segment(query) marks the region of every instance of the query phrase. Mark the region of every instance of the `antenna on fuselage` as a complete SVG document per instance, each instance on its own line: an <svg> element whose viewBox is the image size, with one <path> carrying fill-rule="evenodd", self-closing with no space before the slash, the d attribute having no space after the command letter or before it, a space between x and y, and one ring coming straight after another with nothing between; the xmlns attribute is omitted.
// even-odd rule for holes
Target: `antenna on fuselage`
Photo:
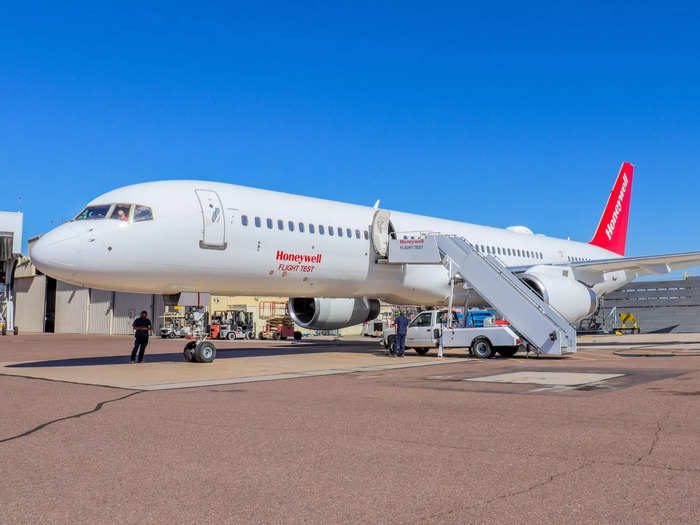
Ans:
<svg viewBox="0 0 700 525"><path fill-rule="evenodd" d="M378 209L380 203L380 199L377 199L377 200L373 206L374 209Z"/></svg>

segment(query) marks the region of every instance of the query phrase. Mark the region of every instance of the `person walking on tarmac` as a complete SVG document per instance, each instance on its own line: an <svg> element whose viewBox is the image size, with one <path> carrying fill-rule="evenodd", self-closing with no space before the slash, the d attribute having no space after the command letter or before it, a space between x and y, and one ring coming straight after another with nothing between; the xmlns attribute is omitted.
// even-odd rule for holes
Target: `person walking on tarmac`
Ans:
<svg viewBox="0 0 700 525"><path fill-rule="evenodd" d="M135 340L134 346L131 355L130 363L135 363L138 350L138 361L140 364L143 360L146 347L148 343L149 336L149 332L151 329L151 322L148 318L147 312L145 310L141 312L140 317L136 318L133 323L132 326L134 330Z"/></svg>
<svg viewBox="0 0 700 525"><path fill-rule="evenodd" d="M409 321L407 317L403 315L403 312L399 311L399 315L395 318L394 324L395 332L394 347L391 356L395 355L399 357L404 357L405 349L405 343L407 328L409 324Z"/></svg>

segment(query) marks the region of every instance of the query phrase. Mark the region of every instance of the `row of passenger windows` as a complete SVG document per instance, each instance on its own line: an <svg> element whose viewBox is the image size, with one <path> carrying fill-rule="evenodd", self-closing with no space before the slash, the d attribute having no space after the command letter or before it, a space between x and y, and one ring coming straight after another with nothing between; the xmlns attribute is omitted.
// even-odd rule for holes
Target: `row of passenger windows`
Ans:
<svg viewBox="0 0 700 525"><path fill-rule="evenodd" d="M362 232L358 229L354 229L338 226L333 226L315 225L311 223L295 222L290 220L286 221L279 219L276 222L277 230L299 231L300 233L304 233L325 235L327 230L328 235L342 237L359 239L363 238L368 241L370 235L366 229ZM265 218L265 224L268 229L274 229L276 223L270 218ZM263 220L259 217L253 217L253 223L255 227L261 228L263 224ZM241 215L241 222L242 226L249 226L249 220L247 215Z"/></svg>
<svg viewBox="0 0 700 525"><path fill-rule="evenodd" d="M485 254L521 257L539 259L543 259L543 254L540 252L533 251L490 246L476 244L475 247L478 251Z"/></svg>
<svg viewBox="0 0 700 525"><path fill-rule="evenodd" d="M593 259L580 257L575 257L569 256L568 258L569 262L580 262L589 261Z"/></svg>

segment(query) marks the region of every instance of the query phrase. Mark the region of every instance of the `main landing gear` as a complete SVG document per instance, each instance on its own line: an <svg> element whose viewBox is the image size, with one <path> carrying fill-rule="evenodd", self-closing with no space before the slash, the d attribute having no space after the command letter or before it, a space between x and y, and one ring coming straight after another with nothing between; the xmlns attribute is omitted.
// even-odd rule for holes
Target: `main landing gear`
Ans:
<svg viewBox="0 0 700 525"><path fill-rule="evenodd" d="M183 353L185 361L190 362L209 363L213 362L216 356L216 348L210 341L189 341L185 346Z"/></svg>

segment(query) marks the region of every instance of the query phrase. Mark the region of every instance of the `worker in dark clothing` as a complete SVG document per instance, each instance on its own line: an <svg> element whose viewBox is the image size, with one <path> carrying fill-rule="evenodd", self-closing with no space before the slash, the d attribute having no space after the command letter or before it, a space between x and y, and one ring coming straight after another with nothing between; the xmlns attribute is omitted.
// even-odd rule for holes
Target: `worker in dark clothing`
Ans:
<svg viewBox="0 0 700 525"><path fill-rule="evenodd" d="M407 329L409 322L408 318L400 311L394 322L395 333L394 346L392 354L400 357L404 357L405 349L405 341Z"/></svg>
<svg viewBox="0 0 700 525"><path fill-rule="evenodd" d="M133 322L132 326L135 332L135 341L131 356L130 363L135 363L138 350L138 361L140 364L143 360L146 347L148 343L149 333L151 329L151 321L147 318L148 313L144 310L137 319Z"/></svg>

